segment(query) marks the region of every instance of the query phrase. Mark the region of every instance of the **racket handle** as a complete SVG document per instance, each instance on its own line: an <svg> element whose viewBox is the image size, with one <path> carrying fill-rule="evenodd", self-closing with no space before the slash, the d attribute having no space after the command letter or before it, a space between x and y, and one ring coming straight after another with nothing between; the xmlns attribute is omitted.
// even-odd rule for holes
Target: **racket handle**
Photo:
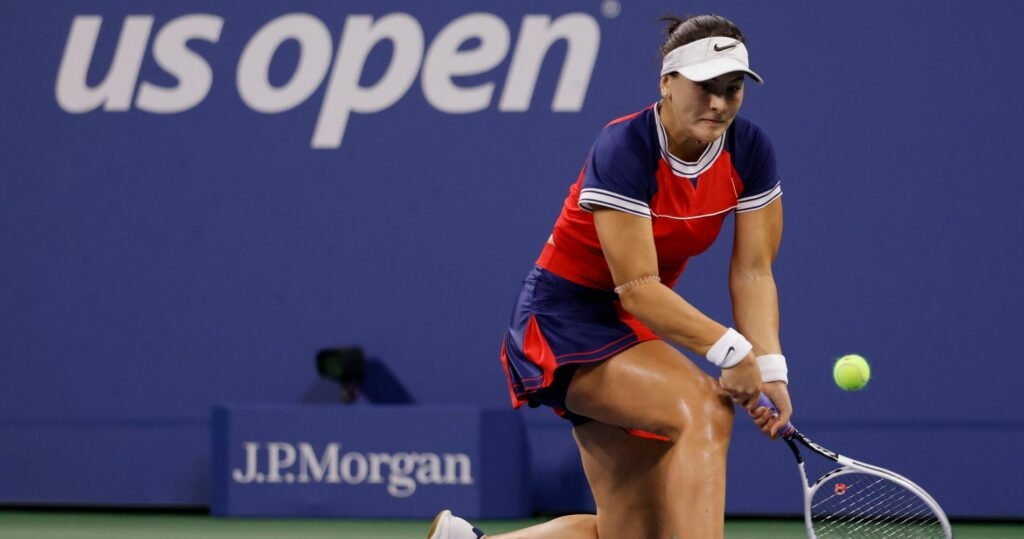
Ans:
<svg viewBox="0 0 1024 539"><path fill-rule="evenodd" d="M762 392L758 400L758 406L760 406L768 408L774 412L777 417L778 413L778 409L766 394ZM787 422L786 426L782 429L780 431L783 437L787 437L797 430L796 429L791 422Z"/></svg>

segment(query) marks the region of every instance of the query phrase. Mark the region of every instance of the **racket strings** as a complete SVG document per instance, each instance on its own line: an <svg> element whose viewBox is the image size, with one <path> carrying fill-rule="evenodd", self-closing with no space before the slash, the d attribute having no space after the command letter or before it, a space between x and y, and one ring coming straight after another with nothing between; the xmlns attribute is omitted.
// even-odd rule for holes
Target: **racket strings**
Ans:
<svg viewBox="0 0 1024 539"><path fill-rule="evenodd" d="M815 491L811 507L812 523L816 537L911 538L946 538L942 524L927 503L917 494L901 485L887 479L869 474L848 473L832 477L821 483Z"/></svg>

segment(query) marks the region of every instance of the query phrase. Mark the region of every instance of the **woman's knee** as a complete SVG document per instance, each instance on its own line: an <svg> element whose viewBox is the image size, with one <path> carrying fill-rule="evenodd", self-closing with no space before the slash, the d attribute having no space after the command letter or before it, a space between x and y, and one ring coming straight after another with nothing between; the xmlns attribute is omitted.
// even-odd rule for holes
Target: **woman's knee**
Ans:
<svg viewBox="0 0 1024 539"><path fill-rule="evenodd" d="M727 441L731 435L735 416L735 407L731 398L724 394L716 393L712 398L709 404L708 421L717 438L723 438Z"/></svg>
<svg viewBox="0 0 1024 539"><path fill-rule="evenodd" d="M704 388L698 391L691 391L679 396L677 400L677 412L662 434L674 442L685 439L704 438L728 442L731 435L735 414L734 407L730 399L723 393L715 388Z"/></svg>

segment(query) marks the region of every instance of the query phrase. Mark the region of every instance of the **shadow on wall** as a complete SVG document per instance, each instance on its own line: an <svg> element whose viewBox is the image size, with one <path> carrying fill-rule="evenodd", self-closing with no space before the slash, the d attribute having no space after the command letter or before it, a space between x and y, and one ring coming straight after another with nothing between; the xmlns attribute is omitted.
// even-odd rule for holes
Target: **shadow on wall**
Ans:
<svg viewBox="0 0 1024 539"><path fill-rule="evenodd" d="M407 389L384 362L377 358L367 358L361 347L357 346L320 349L316 357L316 367L320 377L308 387L301 399L301 403L326 404L352 404L360 400L373 404L414 404L414 400Z"/></svg>

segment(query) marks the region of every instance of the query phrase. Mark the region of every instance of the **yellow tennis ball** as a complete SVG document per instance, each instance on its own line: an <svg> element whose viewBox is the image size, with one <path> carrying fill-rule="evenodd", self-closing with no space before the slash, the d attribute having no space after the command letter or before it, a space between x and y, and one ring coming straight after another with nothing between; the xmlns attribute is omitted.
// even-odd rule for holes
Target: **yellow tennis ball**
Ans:
<svg viewBox="0 0 1024 539"><path fill-rule="evenodd" d="M848 391L853 391L862 389L870 379L870 366L864 357L856 354L849 354L838 359L835 364L833 370L833 376L836 383L841 389Z"/></svg>

